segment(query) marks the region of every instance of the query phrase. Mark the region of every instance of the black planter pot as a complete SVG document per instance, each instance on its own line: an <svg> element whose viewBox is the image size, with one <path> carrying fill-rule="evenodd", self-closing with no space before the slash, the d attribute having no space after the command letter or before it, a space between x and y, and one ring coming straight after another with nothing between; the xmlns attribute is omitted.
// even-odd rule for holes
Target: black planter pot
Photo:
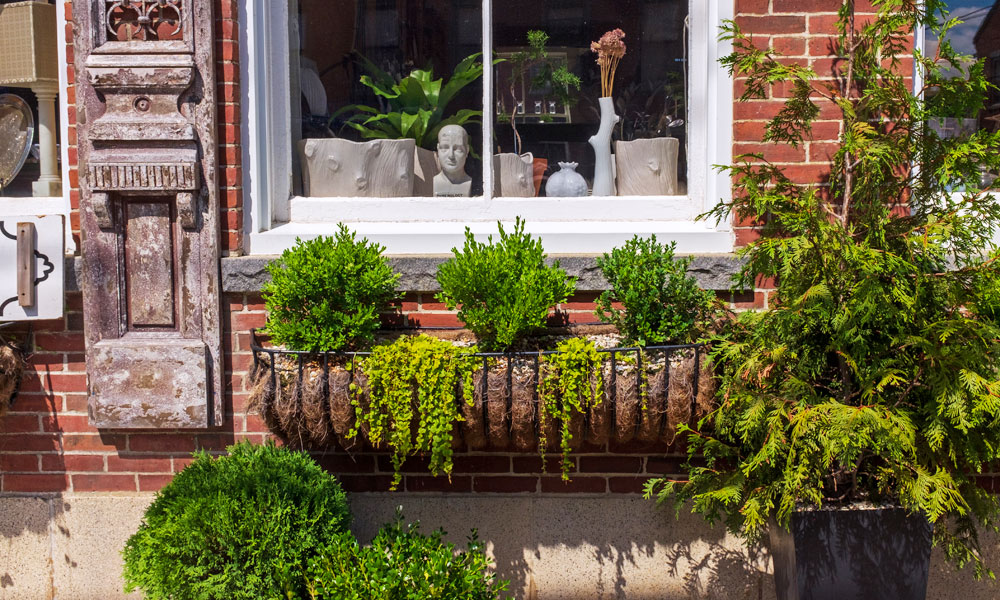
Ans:
<svg viewBox="0 0 1000 600"><path fill-rule="evenodd" d="M931 526L924 516L909 514L902 508L797 510L791 517L790 531L773 524L770 528L770 549L774 563L774 577L778 600L925 600L931 545Z"/></svg>

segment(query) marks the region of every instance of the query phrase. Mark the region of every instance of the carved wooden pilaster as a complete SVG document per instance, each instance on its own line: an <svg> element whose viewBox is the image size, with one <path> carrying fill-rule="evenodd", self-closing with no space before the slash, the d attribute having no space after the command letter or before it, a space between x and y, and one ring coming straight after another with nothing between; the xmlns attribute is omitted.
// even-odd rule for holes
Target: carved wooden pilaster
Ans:
<svg viewBox="0 0 1000 600"><path fill-rule="evenodd" d="M212 0L74 0L78 136L79 140L84 309L90 394L90 422L101 428L203 428L223 423L223 395L220 322L216 114Z"/></svg>

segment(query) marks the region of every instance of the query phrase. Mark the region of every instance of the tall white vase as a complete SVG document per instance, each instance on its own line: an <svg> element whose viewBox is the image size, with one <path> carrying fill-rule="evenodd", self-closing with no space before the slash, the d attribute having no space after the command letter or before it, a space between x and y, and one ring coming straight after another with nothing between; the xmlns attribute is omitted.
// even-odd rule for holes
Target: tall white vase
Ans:
<svg viewBox="0 0 1000 600"><path fill-rule="evenodd" d="M600 97L599 102L601 119L598 132L589 139L589 143L593 146L595 153L595 171L592 189L592 196L612 196L616 195L614 180L613 166L611 154L611 138L613 129L620 119L614 112L613 97Z"/></svg>

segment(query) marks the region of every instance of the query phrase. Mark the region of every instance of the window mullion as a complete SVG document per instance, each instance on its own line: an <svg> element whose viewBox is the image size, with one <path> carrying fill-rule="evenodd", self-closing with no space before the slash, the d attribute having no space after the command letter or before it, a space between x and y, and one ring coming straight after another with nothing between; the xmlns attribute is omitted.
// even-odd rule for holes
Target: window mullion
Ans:
<svg viewBox="0 0 1000 600"><path fill-rule="evenodd" d="M493 182L493 156L492 151L493 127L492 104L494 79L494 71L492 65L493 57L492 42L492 0L482 0L482 30L483 92L482 109L483 113L482 122L482 146L481 153L483 164L482 169L483 193L484 199L492 200L494 187Z"/></svg>

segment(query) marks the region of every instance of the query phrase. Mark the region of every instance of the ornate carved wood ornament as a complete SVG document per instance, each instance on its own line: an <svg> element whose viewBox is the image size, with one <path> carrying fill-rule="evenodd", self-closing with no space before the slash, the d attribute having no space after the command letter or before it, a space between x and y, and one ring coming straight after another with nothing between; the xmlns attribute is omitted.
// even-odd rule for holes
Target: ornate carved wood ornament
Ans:
<svg viewBox="0 0 1000 600"><path fill-rule="evenodd" d="M77 110L80 169L84 310L90 395L89 412L91 423L100 428L205 428L223 423L219 279L219 238L217 184L215 82L211 1L207 0L74 0Z"/></svg>

